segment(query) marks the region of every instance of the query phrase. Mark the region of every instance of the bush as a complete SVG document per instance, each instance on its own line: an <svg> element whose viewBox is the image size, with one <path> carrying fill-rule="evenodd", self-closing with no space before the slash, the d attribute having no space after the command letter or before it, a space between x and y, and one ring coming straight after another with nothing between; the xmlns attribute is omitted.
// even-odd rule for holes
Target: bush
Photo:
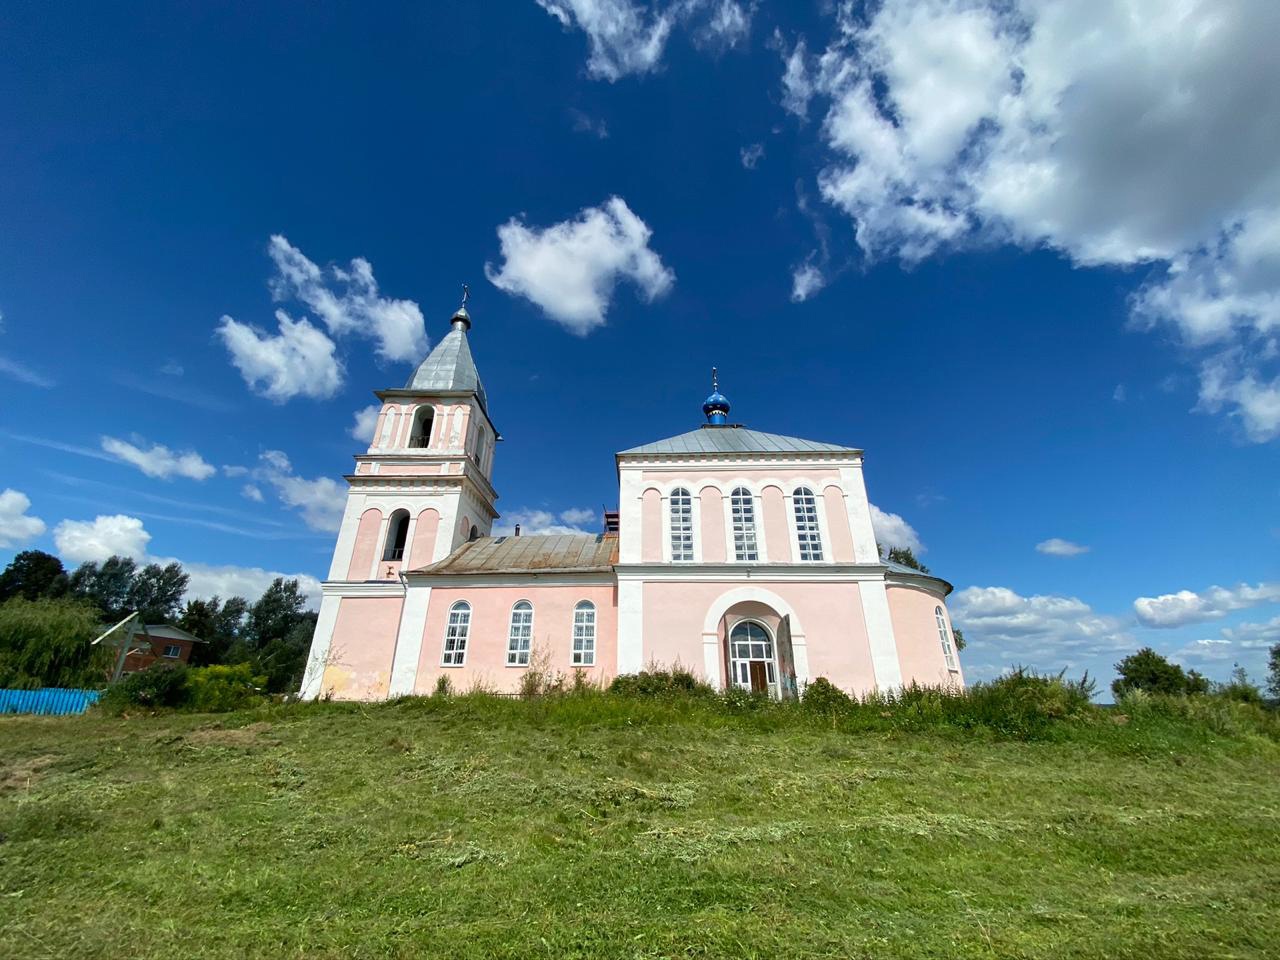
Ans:
<svg viewBox="0 0 1280 960"><path fill-rule="evenodd" d="M1246 671L1241 667L1237 665L1233 670L1230 681L1213 685L1212 694L1229 700L1261 706L1265 702L1261 691L1258 686L1249 681Z"/></svg>
<svg viewBox="0 0 1280 960"><path fill-rule="evenodd" d="M682 697L713 698L716 693L710 685L699 679L686 669L677 666L669 670L651 669L635 674L625 674L616 676L608 688L609 693L631 697Z"/></svg>
<svg viewBox="0 0 1280 960"><path fill-rule="evenodd" d="M254 675L252 665L247 663L232 665L219 665L190 669L187 674L187 694L183 705L196 712L223 712L241 709L262 702L267 679L264 675Z"/></svg>
<svg viewBox="0 0 1280 960"><path fill-rule="evenodd" d="M1145 647L1114 665L1118 675L1111 688L1117 700L1131 690L1143 690L1149 693L1173 695L1205 693L1209 691L1208 680L1195 671L1185 672L1182 667L1169 661L1149 647Z"/></svg>
<svg viewBox="0 0 1280 960"><path fill-rule="evenodd" d="M110 686L100 700L100 704L106 712L117 714L131 708L151 709L182 706L187 702L189 691L187 686L188 668L182 663L173 664L158 662L145 669L125 676Z"/></svg>
<svg viewBox="0 0 1280 960"><path fill-rule="evenodd" d="M801 702L805 708L818 711L827 714L839 712L848 709L852 702L851 697L835 686L826 677L818 677L809 683L805 689Z"/></svg>

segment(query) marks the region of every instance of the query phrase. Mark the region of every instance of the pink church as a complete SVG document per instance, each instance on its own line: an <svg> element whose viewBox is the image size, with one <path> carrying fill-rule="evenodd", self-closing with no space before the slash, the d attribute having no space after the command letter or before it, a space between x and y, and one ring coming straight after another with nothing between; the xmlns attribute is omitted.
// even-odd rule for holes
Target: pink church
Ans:
<svg viewBox="0 0 1280 960"><path fill-rule="evenodd" d="M795 696L812 678L825 677L845 691L863 693L908 685L963 685L945 601L951 584L879 558L863 477L861 449L759 432L729 421L729 402L715 389L702 408L707 422L692 431L617 453L619 507L597 535L491 537L498 495L491 481L497 433L467 340L471 322L464 304L452 318L452 327L402 388L380 391L382 407L368 452L357 457L302 688L302 696L370 700L432 692L443 675L455 690L516 691L531 661L606 684L615 675L680 664L720 689L730 685L782 697Z"/></svg>

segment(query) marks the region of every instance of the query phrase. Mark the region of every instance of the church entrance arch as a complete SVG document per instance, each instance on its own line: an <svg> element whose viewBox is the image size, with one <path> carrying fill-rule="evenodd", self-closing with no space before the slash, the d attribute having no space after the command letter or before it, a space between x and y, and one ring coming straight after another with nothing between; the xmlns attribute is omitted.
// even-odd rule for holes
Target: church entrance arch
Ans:
<svg viewBox="0 0 1280 960"><path fill-rule="evenodd" d="M784 598L770 590L753 586L729 589L711 603L705 616L703 631L704 668L706 677L719 689L730 687L752 690L752 670L756 671L755 689L759 690L762 682L768 694L785 699L795 698L808 680L808 662L805 635L793 608ZM735 642L734 631L742 623L755 624L740 631Z"/></svg>
<svg viewBox="0 0 1280 960"><path fill-rule="evenodd" d="M772 633L761 622L745 619L739 621L732 626L727 637L730 680L731 685L755 693L765 693L776 697L778 689L777 680L778 670Z"/></svg>

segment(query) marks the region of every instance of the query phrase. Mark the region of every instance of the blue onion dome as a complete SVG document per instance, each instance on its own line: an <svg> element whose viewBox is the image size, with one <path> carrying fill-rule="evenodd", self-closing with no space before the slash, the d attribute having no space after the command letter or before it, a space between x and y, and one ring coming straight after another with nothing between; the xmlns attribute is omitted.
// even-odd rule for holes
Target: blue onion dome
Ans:
<svg viewBox="0 0 1280 960"><path fill-rule="evenodd" d="M719 392L716 368L712 370L713 390L704 403L702 409L709 423L715 425L722 425L727 423L730 410L730 404L726 397Z"/></svg>

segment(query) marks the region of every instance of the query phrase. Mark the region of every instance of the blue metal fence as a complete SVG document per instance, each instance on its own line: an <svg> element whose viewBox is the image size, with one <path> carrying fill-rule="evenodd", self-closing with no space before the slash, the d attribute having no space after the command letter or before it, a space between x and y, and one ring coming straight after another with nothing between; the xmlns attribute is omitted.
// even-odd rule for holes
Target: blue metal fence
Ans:
<svg viewBox="0 0 1280 960"><path fill-rule="evenodd" d="M100 691L79 689L44 688L33 690L0 689L0 714L76 715L84 713L88 706L97 702L100 696Z"/></svg>

